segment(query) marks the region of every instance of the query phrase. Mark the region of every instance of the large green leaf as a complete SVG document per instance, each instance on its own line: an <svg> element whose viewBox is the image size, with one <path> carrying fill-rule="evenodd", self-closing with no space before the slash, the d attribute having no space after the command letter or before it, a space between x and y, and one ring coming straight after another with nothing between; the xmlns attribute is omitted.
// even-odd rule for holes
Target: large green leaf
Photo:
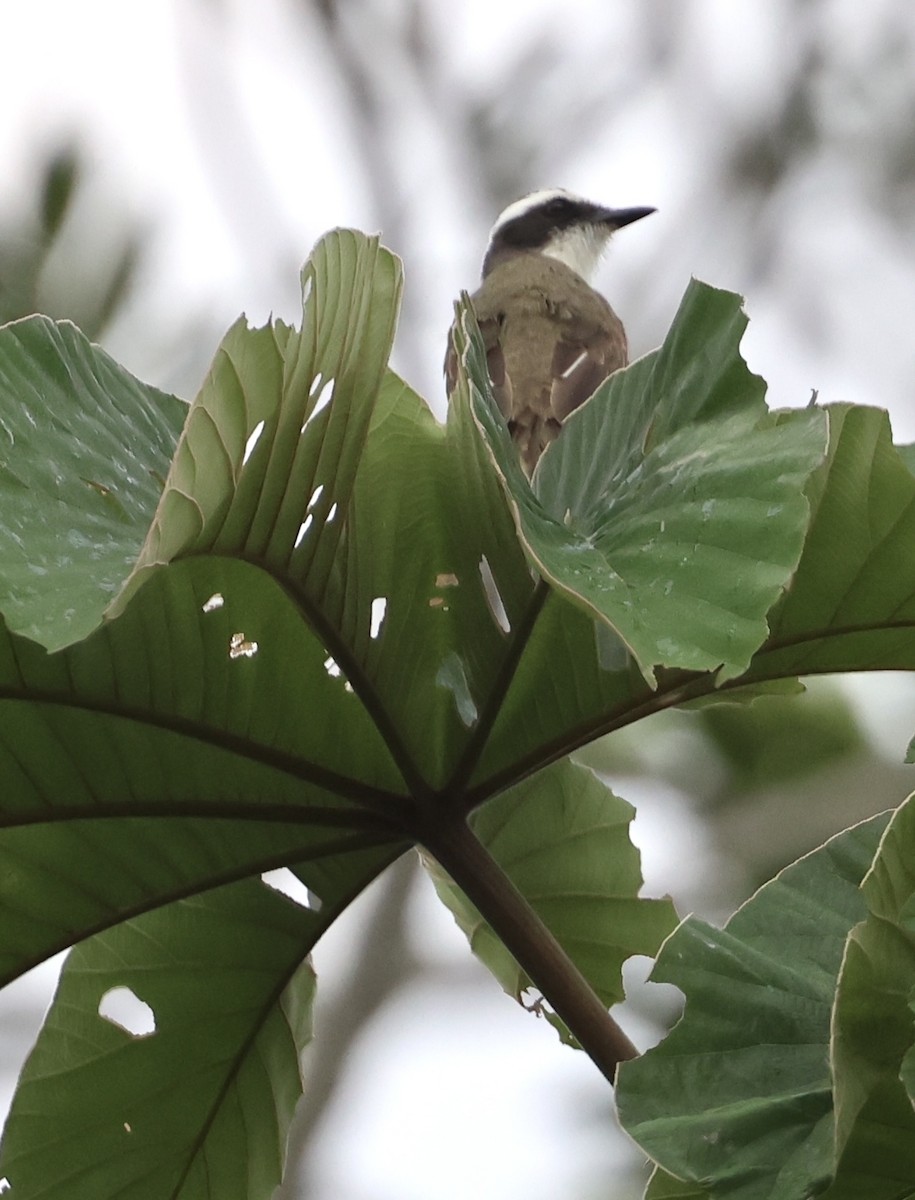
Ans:
<svg viewBox="0 0 915 1200"><path fill-rule="evenodd" d="M815 474L808 489L812 511L810 530L792 587L771 619L771 638L751 668L751 676L775 677L786 674L856 670L909 669L915 666L915 479L893 446L887 416L881 410L839 405L830 408L830 447L827 463Z"/></svg>
<svg viewBox="0 0 915 1200"><path fill-rule="evenodd" d="M259 562L317 600L323 591L342 537L343 522L393 338L402 281L399 261L373 239L343 229L320 240L303 271L303 324L299 331L277 322L252 332L240 321L228 334L190 411L136 574L190 552L230 553Z"/></svg>
<svg viewBox="0 0 915 1200"><path fill-rule="evenodd" d="M835 1182L825 1195L831 1200L847 1200L864 1195L875 1200L890 1200L915 1193L915 1095L911 1071L915 1044L913 1009L915 1002L915 798L911 798L894 814L862 889L870 913L850 934L839 979L833 1024L833 1046L838 1164Z"/></svg>
<svg viewBox="0 0 915 1200"><path fill-rule="evenodd" d="M518 615L533 586L523 560L501 534L493 499L494 480L479 489L480 471L453 431L441 428L424 403L386 367L400 290L399 263L374 240L340 230L319 244L302 274L306 300L301 333L280 325L252 331L239 324L229 334L189 415L161 501L135 573L117 603L122 605L150 572L179 556L220 554L258 564L292 594L335 665L381 733L412 791L443 785L463 749L511 648L489 607L481 571L484 563L498 575L511 613Z"/></svg>
<svg viewBox="0 0 915 1200"><path fill-rule="evenodd" d="M51 1013L26 1064L3 1138L0 1171L15 1195L93 1200L104 1197L204 1200L267 1200L281 1178L289 1123L302 1086L298 1059L310 1035L314 977L305 957L317 938L346 904L392 857L376 849L338 858L334 871L301 872L310 883L317 881L323 903L318 913L299 906L258 881L243 881L151 912L98 936L73 951L67 961ZM154 1030L123 1027L99 1013L105 998L124 989L149 1008Z"/></svg>
<svg viewBox="0 0 915 1200"><path fill-rule="evenodd" d="M618 1092L619 1115L625 1128L666 1171L681 1180L702 1185L712 1197L733 1197L742 1200L799 1200L820 1190L832 1175L835 1154L829 1052L831 1005L848 933L865 912L860 887L888 818L884 814L848 830L779 874L736 913L722 932L697 919L687 918L663 946L651 978L676 984L686 995L686 1014L663 1043L620 1069Z"/></svg>
<svg viewBox="0 0 915 1200"><path fill-rule="evenodd" d="M551 592L546 598L476 769L476 790L480 795L509 776L504 767L509 745L518 762L541 765L546 755L559 755L658 710L701 697L724 696L727 692L805 673L915 668L915 480L893 446L885 412L859 407L829 407L830 446L826 463L812 476L807 489L812 509L811 524L797 570L784 599L769 613L770 634L743 676L723 683L718 675L679 671L660 671L657 689L651 689L634 672L602 661L592 623ZM550 713L529 701L534 696L550 696Z"/></svg>
<svg viewBox="0 0 915 1200"><path fill-rule="evenodd" d="M80 640L96 626L139 553L188 410L186 404L139 382L67 322L56 324L43 317L31 317L0 328L0 606L10 628L55 649Z"/></svg>
<svg viewBox="0 0 915 1200"><path fill-rule="evenodd" d="M403 785L377 731L343 683L323 669L326 651L304 624L290 598L265 575L243 562L191 560L157 573L120 617L77 646L50 657L33 644L6 634L0 640L0 830L0 906L0 980L5 981L85 935L147 908L245 874L368 841L399 840L376 810L396 812L398 786ZM259 647L253 657L231 657L232 634L241 631ZM226 603L206 613L204 605L219 587Z"/></svg>
<svg viewBox="0 0 915 1200"><path fill-rule="evenodd" d="M494 478L482 474L453 418L446 430L436 423L425 404L392 373L385 380L356 481L338 570L346 572L346 601L339 604L339 663L379 723L414 793L445 787L471 741L489 728L486 709L515 650L527 644L518 632L535 587L515 540ZM346 621L359 613L359 596L367 613L374 599L385 604L384 620L374 639L364 623L350 631ZM484 580L487 568L496 581L514 632L506 634L490 605Z"/></svg>

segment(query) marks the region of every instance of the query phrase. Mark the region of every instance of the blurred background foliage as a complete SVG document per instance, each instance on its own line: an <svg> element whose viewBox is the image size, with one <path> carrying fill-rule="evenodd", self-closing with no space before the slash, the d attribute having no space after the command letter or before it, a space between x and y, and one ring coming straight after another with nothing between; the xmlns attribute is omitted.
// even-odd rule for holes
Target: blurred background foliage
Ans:
<svg viewBox="0 0 915 1200"><path fill-rule="evenodd" d="M600 282L625 319L636 355L659 342L691 273L746 294L752 322L745 349L776 405L841 399L889 407L899 440L913 440L915 254L915 10L903 0L776 0L765 6L721 0L605 0L456 6L441 0L190 0L123 6L92 4L82 17L86 41L73 41L62 2L42 4L48 40L40 52L25 32L7 31L7 53L21 55L34 79L30 99L4 105L15 135L0 199L0 316L5 322L34 311L72 320L145 379L190 398L234 313L294 315L296 272L314 238L332 223L378 228L406 263L407 288L394 365L443 413L439 367L452 298L474 284L488 225L506 203L536 186L562 184L612 203L657 203L660 215L618 244ZM428 1079L447 1094L457 1057L484 1065L479 1087L502 1097L491 1076L514 1074L519 1090L517 1131L497 1125L502 1162L487 1157L483 1109L441 1109L447 1127L429 1151L481 1157L476 1197L636 1196L643 1170L615 1130L600 1079L509 1006L465 952L405 861L345 921L325 952L318 1039L307 1064L308 1090L294 1131L294 1166L282 1200L466 1195L465 1177L431 1179L419 1145ZM581 756L640 808L634 834L644 852L649 891L671 891L681 909L723 920L763 880L840 828L903 799L914 784L903 759L915 717L911 679L895 676L853 681L814 680L805 694L661 715L590 748ZM7 1095L50 986L47 974L4 996L0 1060ZM639 988L625 1018L642 1046L658 1038L678 1009L670 990ZM461 1020L471 1010L485 1028L526 1027L512 1050L474 1050ZM81 61L86 103L75 110L45 61L55 50ZM113 81L93 78L91 39L123 63ZM131 74L150 95L148 127L134 123ZM416 1030L428 1021L441 1027L431 1045ZM543 1127L528 1107L542 1088Z"/></svg>
<svg viewBox="0 0 915 1200"><path fill-rule="evenodd" d="M139 227L128 225L118 210L117 196L107 197L108 221L104 212L105 198L89 205L80 151L76 143L64 143L40 162L31 209L11 227L0 227L0 320L7 322L34 312L74 321L93 341L101 338L123 304L135 280L143 238Z"/></svg>

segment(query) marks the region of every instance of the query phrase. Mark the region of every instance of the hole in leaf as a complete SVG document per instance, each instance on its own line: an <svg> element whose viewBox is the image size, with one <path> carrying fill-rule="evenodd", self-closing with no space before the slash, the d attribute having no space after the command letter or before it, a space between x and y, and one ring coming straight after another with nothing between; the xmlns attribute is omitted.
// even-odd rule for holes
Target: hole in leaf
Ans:
<svg viewBox="0 0 915 1200"><path fill-rule="evenodd" d="M305 519L300 525L294 543L294 548L297 548L301 543L313 522L313 515L308 513Z"/></svg>
<svg viewBox="0 0 915 1200"><path fill-rule="evenodd" d="M319 897L310 889L288 868L282 867L262 873L261 879L264 884L285 896L300 906L315 912L321 911L322 903Z"/></svg>
<svg viewBox="0 0 915 1200"><path fill-rule="evenodd" d="M377 597L372 600L371 611L370 637L374 640L378 638L384 619L387 605L387 601L386 597Z"/></svg>
<svg viewBox="0 0 915 1200"><path fill-rule="evenodd" d="M108 990L99 1001L98 1012L101 1017L133 1036L139 1038L150 1036L156 1032L155 1014L151 1006L139 998L133 990L126 986L118 986Z"/></svg>
<svg viewBox="0 0 915 1200"><path fill-rule="evenodd" d="M133 1132L132 1127L129 1122L124 1121L123 1126L124 1130L129 1134Z"/></svg>
<svg viewBox="0 0 915 1200"><path fill-rule="evenodd" d="M250 658L254 656L258 651L258 643L246 638L243 632L240 631L233 634L230 639L229 650L229 658L233 660L243 657Z"/></svg>
<svg viewBox="0 0 915 1200"><path fill-rule="evenodd" d="M331 401L335 384L334 377L321 382L322 378L319 374L313 382L310 391L310 396L318 395L315 404L308 416L306 423L312 420Z"/></svg>
<svg viewBox="0 0 915 1200"><path fill-rule="evenodd" d="M332 522L337 512L337 505L335 501L331 506L327 516L326 521L328 523Z"/></svg>
<svg viewBox="0 0 915 1200"><path fill-rule="evenodd" d="M509 633L512 628L500 593L486 556L480 558L479 568L485 596L492 616L494 620L503 633Z"/></svg>
<svg viewBox="0 0 915 1200"><path fill-rule="evenodd" d="M246 443L242 461L242 465L245 465L251 456L262 434L265 427L265 421L261 420L256 426L248 438Z"/></svg>
<svg viewBox="0 0 915 1200"><path fill-rule="evenodd" d="M334 678L338 678L342 677L342 670L333 658L330 655L323 663L324 668L328 675Z"/></svg>
<svg viewBox="0 0 915 1200"><path fill-rule="evenodd" d="M332 656L328 656L328 658L324 661L323 666L328 675L332 678L342 679L344 683L344 690L348 693L353 695L353 687L345 677L342 670Z"/></svg>
<svg viewBox="0 0 915 1200"><path fill-rule="evenodd" d="M308 302L311 296L313 288L313 280L311 274L304 279L302 289L302 301L303 305Z"/></svg>
<svg viewBox="0 0 915 1200"><path fill-rule="evenodd" d="M324 484L318 484L312 494L308 503L306 511L310 512L318 502L324 490Z"/></svg>
<svg viewBox="0 0 915 1200"><path fill-rule="evenodd" d="M5 1177L0 1178L0 1195L4 1194L11 1190L11 1184L8 1178L4 1176Z"/></svg>
<svg viewBox="0 0 915 1200"><path fill-rule="evenodd" d="M445 589L459 586L459 579L455 574L448 572L443 572L436 575L434 585L436 589ZM436 595L432 595L428 601L429 607L440 609L444 612L449 611L449 606L444 597Z"/></svg>
<svg viewBox="0 0 915 1200"><path fill-rule="evenodd" d="M222 608L225 602L223 595L217 592L210 596L202 606L202 612L208 613Z"/></svg>

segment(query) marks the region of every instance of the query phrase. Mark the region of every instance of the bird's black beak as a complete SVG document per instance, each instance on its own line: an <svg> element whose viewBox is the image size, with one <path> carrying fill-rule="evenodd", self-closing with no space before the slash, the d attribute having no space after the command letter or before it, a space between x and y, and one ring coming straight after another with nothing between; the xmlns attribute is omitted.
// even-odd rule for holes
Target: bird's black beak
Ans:
<svg viewBox="0 0 915 1200"><path fill-rule="evenodd" d="M599 218L600 222L607 225L614 230L624 227L657 211L654 207L632 207L619 209L602 209Z"/></svg>

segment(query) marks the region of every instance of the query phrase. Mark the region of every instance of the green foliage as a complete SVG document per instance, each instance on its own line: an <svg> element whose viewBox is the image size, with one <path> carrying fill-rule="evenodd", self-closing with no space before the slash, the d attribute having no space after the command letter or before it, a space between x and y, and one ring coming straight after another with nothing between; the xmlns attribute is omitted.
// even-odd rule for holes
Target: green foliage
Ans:
<svg viewBox="0 0 915 1200"><path fill-rule="evenodd" d="M791 578L801 552L809 512L802 486L825 449L827 420L820 409L792 413L777 420L764 410L762 381L747 370L736 347L746 322L735 296L692 283L663 348L609 378L590 401L568 419L561 438L538 470L534 490L527 487L499 412L478 395L476 411L500 470L509 481L518 529L534 565L557 590L609 624L628 647L651 684L656 666L721 671L722 679L743 673L768 632L764 617ZM701 363L689 358L689 345L704 345ZM482 347L474 346L476 369L482 371ZM710 325L715 335L703 341Z"/></svg>
<svg viewBox="0 0 915 1200"><path fill-rule="evenodd" d="M836 1180L826 1193L833 1200L866 1194L879 1200L910 1192L915 1174L915 1091L912 1071L915 1041L912 1006L915 1001L915 803L911 798L895 813L861 889L868 914L850 933L838 984L833 1022L837 1162Z"/></svg>
<svg viewBox="0 0 915 1200"><path fill-rule="evenodd" d="M785 704L775 697L761 696L751 705L704 705L699 719L704 733L709 737L726 765L728 791L748 792L755 787L774 786L781 781L808 777L822 767L863 748L865 740L849 704L836 689L812 689L805 694L802 706Z"/></svg>
<svg viewBox="0 0 915 1200"><path fill-rule="evenodd" d="M32 1053L7 1130L6 1174L25 1195L66 1194L76 1197L213 1194L228 1198L267 1195L280 1178L284 1138L299 1090L296 1055L309 1038L314 977L304 957L315 936L314 917L250 880L144 915L97 936L70 954L50 1016ZM134 1036L98 1015L100 1001L114 987L127 987L151 1007L157 1024L154 1033ZM172 1068L180 1060L188 1087Z"/></svg>
<svg viewBox="0 0 915 1200"><path fill-rule="evenodd" d="M88 337L95 339L119 316L132 289L145 246L146 232L134 221L126 223L118 205L106 204L105 184L98 179L92 163L77 143L66 142L57 147L40 163L32 211L11 220L0 218L0 322L7 322L38 312L74 320ZM90 209L94 218L88 223L85 215Z"/></svg>
<svg viewBox="0 0 915 1200"><path fill-rule="evenodd" d="M230 329L191 408L134 380L71 327L34 317L0 329L0 709L0 978L5 983L61 948L73 945L48 1020L25 1067L0 1150L0 1171L23 1196L267 1198L282 1174L287 1125L300 1090L299 1055L310 1034L313 979L306 956L327 925L396 857L417 845L472 946L510 994L540 1010L609 1074L626 1047L603 1008L622 997L621 964L632 953L654 954L677 923L669 901L642 898L638 855L627 837L631 808L568 754L665 707L787 688L798 673L910 666L915 595L915 482L876 411L848 408L771 414L737 350L745 322L737 298L694 282L661 349L610 378L544 455L531 486L521 472L490 392L477 331L465 304L458 314L459 379L445 427L387 366L401 288L400 264L373 239L340 230L321 240L303 271L303 324ZM903 808L877 852L878 821L847 832L773 881L720 932L690 920L670 935L656 969L687 992L687 1016L669 1040L621 1074L622 1119L659 1164L651 1195L801 1196L808 1187L869 1187L886 1162L896 1183L912 1168L876 1147L881 1120L907 1138L915 1057L909 1008L911 819ZM105 1018L104 998L122 987L150 1006L156 1029L133 1035ZM289 866L314 900L305 907L273 892L259 876ZM52 233L70 186L62 175L44 213ZM884 1006L892 1015L877 1043L865 1037L867 1015Z"/></svg>
<svg viewBox="0 0 915 1200"><path fill-rule="evenodd" d="M633 807L612 794L591 772L567 759L493 799L471 820L475 833L556 936L607 1006L623 999L620 972L623 960L634 954L652 953L676 921L669 901L636 899L642 881L638 853L627 835ZM433 861L429 865L440 897L451 907L472 948L512 996L521 1001L532 983L477 911ZM555 1020L566 1040L571 1040L563 1024Z"/></svg>
<svg viewBox="0 0 915 1200"><path fill-rule="evenodd" d="M877 848L887 818L877 817L840 835L778 875L738 911L722 931L692 917L683 922L661 950L652 978L676 984L688 996L686 1015L661 1045L620 1069L618 1096L621 1121L653 1159L677 1178L707 1186L710 1195L755 1200L760 1197L816 1194L830 1177L834 1156L829 1044L831 1011L846 940L867 909L859 887ZM665 1195L657 1178L648 1194Z"/></svg>
<svg viewBox="0 0 915 1200"><path fill-rule="evenodd" d="M0 478L0 555L3 563L0 603L8 628L55 650L84 638L97 626L107 605L136 560L157 505L167 471L188 410L185 404L137 381L71 325L34 316L0 328L3 391L2 430L6 446Z"/></svg>

